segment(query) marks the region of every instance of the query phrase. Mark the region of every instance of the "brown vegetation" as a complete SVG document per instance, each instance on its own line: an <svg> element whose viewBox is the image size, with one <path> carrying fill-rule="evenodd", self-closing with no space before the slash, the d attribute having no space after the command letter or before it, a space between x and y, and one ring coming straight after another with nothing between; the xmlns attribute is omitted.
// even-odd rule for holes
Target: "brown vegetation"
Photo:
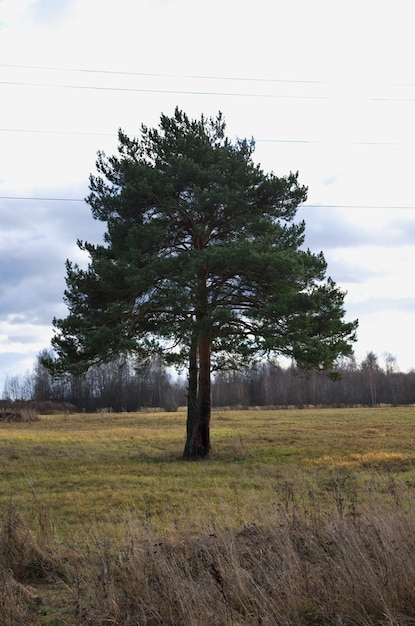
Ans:
<svg viewBox="0 0 415 626"><path fill-rule="evenodd" d="M12 407L8 408L0 408L0 421L7 422L30 422L38 420L39 416L38 412L31 408L25 408Z"/></svg>
<svg viewBox="0 0 415 626"><path fill-rule="evenodd" d="M0 421L7 422L25 422L38 421L39 415L56 414L57 412L72 413L77 409L73 405L64 402L42 401L31 400L27 401L20 401L0 400Z"/></svg>
<svg viewBox="0 0 415 626"><path fill-rule="evenodd" d="M115 540L96 528L92 529L82 553L77 548L65 549L51 537L37 540L12 506L5 516L0 534L0 607L4 626L20 624L75 624L132 626L145 625L278 625L408 625L415 621L414 501L407 497L396 499L386 507L373 498L368 504L359 506L356 492L345 489L345 476L337 481L331 510L321 510L316 494L310 492L305 503L301 486L286 482L280 486L278 507L264 511L264 522L236 529L211 527L198 535L181 530L172 538L156 536L149 525L140 521L131 510L120 523L122 540ZM55 607L51 608L51 598L55 598Z"/></svg>

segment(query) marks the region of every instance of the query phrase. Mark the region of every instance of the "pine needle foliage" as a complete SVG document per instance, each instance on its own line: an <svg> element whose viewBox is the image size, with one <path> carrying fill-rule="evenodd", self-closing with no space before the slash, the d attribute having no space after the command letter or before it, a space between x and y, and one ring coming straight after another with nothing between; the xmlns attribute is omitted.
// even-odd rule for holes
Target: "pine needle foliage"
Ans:
<svg viewBox="0 0 415 626"><path fill-rule="evenodd" d="M187 365L189 374L187 433L184 458L206 458L210 451L211 374L214 369L235 368L267 355L284 355L294 359L301 368L330 371L337 356L350 355L357 322L344 322L344 294L326 274L325 256L303 249L305 224L296 220L297 208L306 199L307 189L298 183L298 172L281 177L265 172L253 160L254 140L227 139L224 117L191 119L177 107L172 118L162 114L159 129L142 126L140 138L131 138L119 130L119 155L108 157L101 151L97 157L98 176L91 176L89 202L94 218L108 224L103 245L79 241L79 247L91 257L87 270L68 260L66 300L70 315L53 321L56 331L53 343L58 355L55 368L81 370L98 361L113 358L122 352L135 354L141 359L160 353L169 364Z"/></svg>

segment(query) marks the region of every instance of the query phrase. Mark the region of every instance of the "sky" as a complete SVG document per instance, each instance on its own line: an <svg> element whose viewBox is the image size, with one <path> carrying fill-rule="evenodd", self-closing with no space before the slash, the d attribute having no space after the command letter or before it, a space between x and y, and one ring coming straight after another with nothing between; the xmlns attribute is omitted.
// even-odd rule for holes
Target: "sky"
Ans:
<svg viewBox="0 0 415 626"><path fill-rule="evenodd" d="M297 213L306 223L306 245L314 252L323 251L328 264L328 273L346 294L346 320L360 319L355 353L358 363L372 350L382 363L391 354L402 372L415 369L414 323L415 319L415 194L413 180L415 145L415 39L413 35L412 0L260 0L116 0L0 0L0 396L7 376L24 375L32 370L38 353L49 346L53 335L52 318L67 315L63 299L66 259L86 263L75 243L80 239L95 243L101 242L105 225L94 220L85 199L98 150L115 155L119 127L131 136L138 135L142 124L157 127L161 113L171 115L177 105L193 118L224 113L229 138L255 138L254 160L265 170L282 176L298 170L300 183L308 187L308 200Z"/></svg>

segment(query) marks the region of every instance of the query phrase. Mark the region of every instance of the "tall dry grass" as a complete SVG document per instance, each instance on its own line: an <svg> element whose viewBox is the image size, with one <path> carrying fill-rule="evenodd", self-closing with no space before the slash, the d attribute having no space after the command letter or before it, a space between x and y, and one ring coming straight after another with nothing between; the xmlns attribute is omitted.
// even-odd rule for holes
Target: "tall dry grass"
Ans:
<svg viewBox="0 0 415 626"><path fill-rule="evenodd" d="M36 538L13 506L3 518L0 536L0 622L3 626L23 624L149 626L157 625L184 626L264 625L293 626L332 625L343 626L408 626L415 623L415 502L410 490L387 502L374 494L363 503L354 489L346 489L346 482L339 479L330 505L320 502L318 493L308 492L305 499L305 486L287 482L282 485L276 503L264 510L262 523L235 528L209 522L197 533L182 528L170 537L159 535L131 509L122 515L116 538L98 524L87 530L80 549L75 536L71 547L59 545L51 529Z"/></svg>
<svg viewBox="0 0 415 626"><path fill-rule="evenodd" d="M31 618L41 610L42 601L35 585L60 581L64 577L63 560L63 554L56 551L53 536L44 536L43 541L38 540L11 501L8 509L1 518L0 539L0 622L1 626L15 626L31 623Z"/></svg>
<svg viewBox="0 0 415 626"><path fill-rule="evenodd" d="M31 422L39 420L39 414L35 409L31 408L18 408L14 407L6 408L0 408L0 421L5 422Z"/></svg>

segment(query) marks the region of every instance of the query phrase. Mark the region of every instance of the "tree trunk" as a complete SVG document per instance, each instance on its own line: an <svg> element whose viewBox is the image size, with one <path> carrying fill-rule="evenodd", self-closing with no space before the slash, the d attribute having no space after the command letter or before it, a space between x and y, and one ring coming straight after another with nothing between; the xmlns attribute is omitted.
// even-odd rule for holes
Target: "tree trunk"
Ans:
<svg viewBox="0 0 415 626"><path fill-rule="evenodd" d="M187 434L185 448L183 454L183 458L188 460L193 459L200 459L208 457L210 452L210 427L211 405L211 378L210 374L211 358L211 342L209 337L202 336L198 339L196 350L192 346L189 368L189 387L187 421Z"/></svg>
<svg viewBox="0 0 415 626"><path fill-rule="evenodd" d="M206 268L202 268L198 275L198 283L195 318L195 328L192 336L191 343L189 369L189 387L187 433L187 438L183 457L189 459L206 458L210 452L210 426L211 404L211 333L209 321L209 310L207 292L207 282L208 272ZM200 249L200 241L196 247Z"/></svg>
<svg viewBox="0 0 415 626"><path fill-rule="evenodd" d="M198 384L198 362L197 358L198 354L198 346L197 335L194 333L191 340L191 344L189 354L189 368L188 387L187 410L186 437L186 441L183 456L184 459L192 459L192 445L197 419Z"/></svg>
<svg viewBox="0 0 415 626"><path fill-rule="evenodd" d="M203 336L199 338L199 370L198 393L197 418L197 425L194 436L194 445L198 457L205 458L210 454L210 428L211 406L211 378L210 374L211 366L211 342L209 337Z"/></svg>

